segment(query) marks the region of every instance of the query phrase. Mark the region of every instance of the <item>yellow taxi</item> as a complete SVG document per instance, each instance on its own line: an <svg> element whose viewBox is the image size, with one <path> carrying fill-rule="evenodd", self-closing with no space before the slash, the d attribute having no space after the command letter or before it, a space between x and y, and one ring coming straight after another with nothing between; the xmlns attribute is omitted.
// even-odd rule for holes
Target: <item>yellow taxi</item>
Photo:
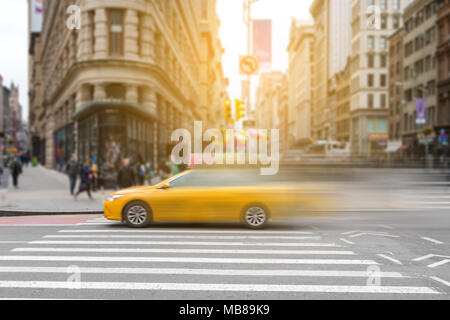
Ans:
<svg viewBox="0 0 450 320"><path fill-rule="evenodd" d="M327 205L331 205L335 201L329 191L314 186L298 185L289 185L268 180L265 176L260 176L259 171L243 169L194 169L176 175L154 186L145 186L129 188L112 193L104 203L104 216L110 220L121 221L132 227L138 228L146 226L153 222L240 222L253 229L261 229L268 225L269 220L276 220L309 215L315 215Z"/></svg>

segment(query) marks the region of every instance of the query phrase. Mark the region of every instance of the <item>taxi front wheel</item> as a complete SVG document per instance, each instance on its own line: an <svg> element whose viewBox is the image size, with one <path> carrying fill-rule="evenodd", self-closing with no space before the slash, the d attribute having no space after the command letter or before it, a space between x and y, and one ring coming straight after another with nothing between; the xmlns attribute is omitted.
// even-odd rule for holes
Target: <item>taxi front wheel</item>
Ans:
<svg viewBox="0 0 450 320"><path fill-rule="evenodd" d="M146 226L150 223L151 219L151 211L147 204L140 201L133 201L125 206L123 213L124 215L124 220L129 227L137 228L141 228Z"/></svg>
<svg viewBox="0 0 450 320"><path fill-rule="evenodd" d="M246 226L252 229L262 229L266 226L268 222L269 216L268 210L264 206L257 204L253 205L250 205L244 209L243 214L243 221Z"/></svg>

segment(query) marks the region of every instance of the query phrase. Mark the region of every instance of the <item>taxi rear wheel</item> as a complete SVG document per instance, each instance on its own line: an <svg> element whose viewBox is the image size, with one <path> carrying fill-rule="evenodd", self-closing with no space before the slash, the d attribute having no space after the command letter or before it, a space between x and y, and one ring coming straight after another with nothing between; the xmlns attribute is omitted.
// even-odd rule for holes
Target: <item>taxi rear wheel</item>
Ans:
<svg viewBox="0 0 450 320"><path fill-rule="evenodd" d="M252 229L263 229L267 225L269 218L269 213L266 207L258 204L248 206L244 209L242 219L244 224L248 227Z"/></svg>
<svg viewBox="0 0 450 320"><path fill-rule="evenodd" d="M137 228L141 228L146 226L150 223L151 219L151 211L147 204L143 202L139 201L133 201L125 206L123 213L124 220L129 227Z"/></svg>

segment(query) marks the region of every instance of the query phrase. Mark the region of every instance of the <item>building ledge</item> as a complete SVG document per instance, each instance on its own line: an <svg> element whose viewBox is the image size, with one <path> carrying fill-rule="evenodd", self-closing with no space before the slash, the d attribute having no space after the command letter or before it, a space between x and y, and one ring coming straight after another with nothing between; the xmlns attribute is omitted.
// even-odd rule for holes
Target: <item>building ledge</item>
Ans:
<svg viewBox="0 0 450 320"><path fill-rule="evenodd" d="M110 108L126 110L128 112L134 113L140 116L143 116L152 120L157 120L158 116L147 107L135 102L118 99L96 99L90 101L82 106L80 109L74 112L73 117L74 120L78 120L91 114L95 112Z"/></svg>

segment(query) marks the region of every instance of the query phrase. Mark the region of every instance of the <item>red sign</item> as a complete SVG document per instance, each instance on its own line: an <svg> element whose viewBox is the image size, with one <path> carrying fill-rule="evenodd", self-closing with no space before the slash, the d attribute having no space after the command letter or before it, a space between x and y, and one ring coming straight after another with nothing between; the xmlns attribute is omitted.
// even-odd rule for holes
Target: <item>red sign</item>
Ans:
<svg viewBox="0 0 450 320"><path fill-rule="evenodd" d="M264 65L266 64L271 65L272 61L272 20L252 20L253 28L253 55L258 57L260 64Z"/></svg>

